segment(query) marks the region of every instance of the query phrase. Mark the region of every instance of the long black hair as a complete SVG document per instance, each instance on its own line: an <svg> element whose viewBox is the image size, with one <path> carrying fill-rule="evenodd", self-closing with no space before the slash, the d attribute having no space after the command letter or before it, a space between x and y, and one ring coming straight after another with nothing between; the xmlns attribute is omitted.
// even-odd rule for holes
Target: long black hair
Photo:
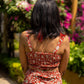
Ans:
<svg viewBox="0 0 84 84"><path fill-rule="evenodd" d="M34 34L37 35L39 34L39 31L43 37L44 40L47 36L48 37L51 38L56 37L60 35L60 33L64 33L64 30L61 28L60 23L60 19L58 7L57 8L56 1L54 0L37 0L37 1L33 9L33 11L31 17L31 28Z"/></svg>

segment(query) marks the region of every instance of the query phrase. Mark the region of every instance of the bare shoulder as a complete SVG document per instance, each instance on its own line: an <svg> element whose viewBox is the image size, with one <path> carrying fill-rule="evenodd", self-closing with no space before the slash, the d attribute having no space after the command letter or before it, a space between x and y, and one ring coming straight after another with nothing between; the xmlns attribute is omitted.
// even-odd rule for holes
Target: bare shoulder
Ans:
<svg viewBox="0 0 84 84"><path fill-rule="evenodd" d="M69 36L67 34L64 39L64 42L63 43L67 46L69 46L70 40L69 41Z"/></svg>
<svg viewBox="0 0 84 84"><path fill-rule="evenodd" d="M31 32L33 31L31 30L25 30L27 31L23 31L21 34L22 37L24 37L30 33ZM28 32L29 32L29 33L28 34Z"/></svg>
<svg viewBox="0 0 84 84"><path fill-rule="evenodd" d="M32 30L27 30L23 31L20 35L20 39L24 41L26 38L27 36L28 38L28 36L31 31Z"/></svg>
<svg viewBox="0 0 84 84"><path fill-rule="evenodd" d="M27 34L27 31L23 31L20 36L20 38L25 38Z"/></svg>
<svg viewBox="0 0 84 84"><path fill-rule="evenodd" d="M69 41L69 36L67 34L64 39L64 41Z"/></svg>

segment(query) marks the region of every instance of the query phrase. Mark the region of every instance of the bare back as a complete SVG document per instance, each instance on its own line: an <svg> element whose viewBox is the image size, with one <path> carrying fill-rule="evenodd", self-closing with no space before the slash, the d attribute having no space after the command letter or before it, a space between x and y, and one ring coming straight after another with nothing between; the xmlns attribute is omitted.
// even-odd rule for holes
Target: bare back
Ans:
<svg viewBox="0 0 84 84"><path fill-rule="evenodd" d="M50 38L45 39L43 42L39 42L38 39L36 39L34 34L32 34L32 36L31 34L29 38L33 49L33 50L37 52L42 52L47 53L45 52L50 53L52 53L54 49L55 49L60 38L60 36L57 37L53 39L48 39ZM65 71L67 67L69 57L70 49L69 42L69 38L66 34L65 38L64 38L62 43L61 44L59 50L55 53L62 56L62 59L61 60L59 69L60 73L66 72ZM26 36L28 31L23 31L25 32L22 32L20 39L20 43L21 43L23 44L21 45L20 46L20 59L22 62L23 67L25 68L24 72L28 71L27 70L28 64L27 65L27 59L25 55L25 54L22 53L26 52L30 52L28 45L27 39L28 39ZM21 50L21 47L23 45L25 46L23 46L24 50L24 52L22 48ZM22 60L25 59L26 61Z"/></svg>
<svg viewBox="0 0 84 84"><path fill-rule="evenodd" d="M43 42L39 42L38 39L35 38L35 35L33 34L30 37L31 44L33 49L34 49L34 51L37 51L37 52L44 52L44 53L47 52L47 53L52 53L53 51L56 47L59 40L60 39L60 36L59 36L53 39L50 39L48 38L43 41ZM66 49L66 45L68 46L67 41L68 41L68 36L65 37L61 45L59 50L58 50L57 54L59 54L62 55L64 53L64 49ZM27 38L25 38L26 37L26 33L28 33L25 31L23 32L24 40L26 40L24 41L25 42L24 44L25 44L26 47L25 48L26 48L26 52L28 52L29 50L28 46L27 46L28 44L27 44ZM26 42L25 41L26 41ZM66 43L65 42L66 42ZM26 44L25 43L26 43Z"/></svg>

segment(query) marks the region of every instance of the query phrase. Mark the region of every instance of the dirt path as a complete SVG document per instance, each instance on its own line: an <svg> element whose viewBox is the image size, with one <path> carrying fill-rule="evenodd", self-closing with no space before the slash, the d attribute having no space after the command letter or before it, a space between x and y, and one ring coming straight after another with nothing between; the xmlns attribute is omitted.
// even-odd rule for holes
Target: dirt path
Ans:
<svg viewBox="0 0 84 84"><path fill-rule="evenodd" d="M19 57L19 50L15 50L14 53L15 53L15 57Z"/></svg>
<svg viewBox="0 0 84 84"><path fill-rule="evenodd" d="M79 78L78 74L75 73L71 71L67 70L65 73L65 76L64 74L63 79L67 80L65 81L68 82L70 84L84 84L84 77Z"/></svg>
<svg viewBox="0 0 84 84"><path fill-rule="evenodd" d="M4 72L0 70L0 84L17 84L17 83L9 78Z"/></svg>

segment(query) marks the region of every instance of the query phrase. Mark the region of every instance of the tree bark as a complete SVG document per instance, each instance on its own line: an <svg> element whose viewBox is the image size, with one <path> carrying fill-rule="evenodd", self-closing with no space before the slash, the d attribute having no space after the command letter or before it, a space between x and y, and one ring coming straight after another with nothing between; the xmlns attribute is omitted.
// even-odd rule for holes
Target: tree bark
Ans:
<svg viewBox="0 0 84 84"><path fill-rule="evenodd" d="M71 27L73 33L75 30L75 20L77 11L78 5L78 0L71 0L72 2L72 14Z"/></svg>
<svg viewBox="0 0 84 84"><path fill-rule="evenodd" d="M2 53L8 53L7 40L7 32L6 28L7 24L7 15L5 14L2 15L3 19L2 17L3 22L2 26L3 24L3 35L2 40L2 44L3 50L2 48Z"/></svg>
<svg viewBox="0 0 84 84"><path fill-rule="evenodd" d="M1 42L2 44L1 40L2 42L1 37L1 12L0 14L0 54L2 49Z"/></svg>

